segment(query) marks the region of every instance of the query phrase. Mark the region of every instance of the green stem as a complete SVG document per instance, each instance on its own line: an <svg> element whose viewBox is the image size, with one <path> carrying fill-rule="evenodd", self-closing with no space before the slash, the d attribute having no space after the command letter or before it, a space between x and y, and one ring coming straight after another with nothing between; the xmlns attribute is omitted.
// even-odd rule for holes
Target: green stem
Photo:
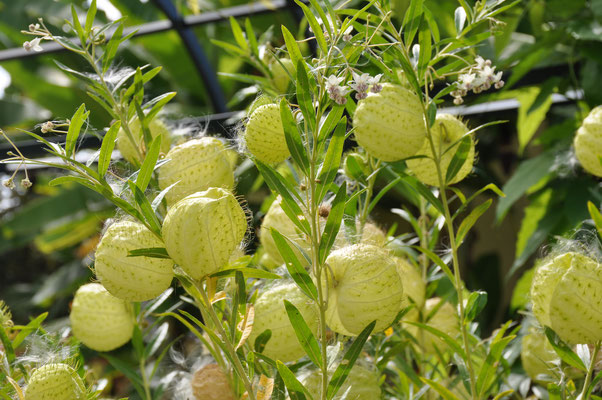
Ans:
<svg viewBox="0 0 602 400"><path fill-rule="evenodd" d="M147 400L152 400L150 389L150 386L146 372L145 365L146 359L142 356L139 361L139 366L144 388L145 396Z"/></svg>
<svg viewBox="0 0 602 400"><path fill-rule="evenodd" d="M591 380L596 362L597 357L601 346L601 340L595 343L593 354L592 352L591 356L590 363L588 367L587 373L582 390L580 394L577 399L580 400L586 400L590 398L589 393L588 393Z"/></svg>

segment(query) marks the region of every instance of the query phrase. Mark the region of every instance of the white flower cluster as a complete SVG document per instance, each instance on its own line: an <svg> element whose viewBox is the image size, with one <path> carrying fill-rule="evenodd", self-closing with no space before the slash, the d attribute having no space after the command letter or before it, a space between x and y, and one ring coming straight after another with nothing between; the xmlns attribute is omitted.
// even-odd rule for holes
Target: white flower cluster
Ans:
<svg viewBox="0 0 602 400"><path fill-rule="evenodd" d="M329 76L326 82L326 87L330 98L338 104L342 105L346 103L346 95L352 90L356 91L355 98L359 100L366 98L369 91L376 93L380 92L382 88L380 81L382 74L377 75L373 77L366 73L360 75L352 71L353 81L349 82L349 87L345 86L341 86L341 82L345 79L342 77L338 77L334 75Z"/></svg>
<svg viewBox="0 0 602 400"><path fill-rule="evenodd" d="M463 98L471 90L476 94L488 89L493 85L496 89L500 89L504 84L501 71L495 72L496 67L491 65L491 61L483 59L480 55L475 59L476 63L467 73L460 74L458 78L457 89L450 94L454 99L454 104L458 105L463 103Z"/></svg>

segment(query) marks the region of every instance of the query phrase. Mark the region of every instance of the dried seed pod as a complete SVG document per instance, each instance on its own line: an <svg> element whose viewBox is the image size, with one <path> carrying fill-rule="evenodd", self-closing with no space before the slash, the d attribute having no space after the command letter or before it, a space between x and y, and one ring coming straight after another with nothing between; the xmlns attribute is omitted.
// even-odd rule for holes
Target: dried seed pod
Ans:
<svg viewBox="0 0 602 400"><path fill-rule="evenodd" d="M192 392L197 400L234 400L235 398L234 394L230 385L229 378L217 364L208 364L195 372L191 381Z"/></svg>
<svg viewBox="0 0 602 400"><path fill-rule="evenodd" d="M134 117L129 123L129 128L136 143L136 145L134 145L122 127L118 132L117 137L117 147L124 158L132 164L137 165L141 164L143 160L138 149L143 150L144 139L139 119ZM149 130L153 138L161 135L161 144L160 146L161 152L166 153L169 151L171 144L170 132L166 125L162 121L155 117L149 124Z"/></svg>
<svg viewBox="0 0 602 400"><path fill-rule="evenodd" d="M89 348L98 351L110 351L123 345L131 339L134 327L134 316L130 304L111 295L101 284L91 283L82 286L76 291L73 301L70 316L71 324L74 336Z"/></svg>
<svg viewBox="0 0 602 400"><path fill-rule="evenodd" d="M464 123L452 115L448 114L438 114L434 125L431 130L432 137L436 153L433 154L430 141L426 140L421 148L415 155L421 155L426 157L411 159L406 161L408 167L420 181L426 184L434 186L439 186L439 182L437 168L434 160L435 154L440 157L440 166L443 178L445 179L447 171L452 160L460 145L459 141L469 130ZM454 178L447 184L457 183L464 179L472 170L475 154L475 148L474 139L470 135L470 147L469 152L464 162ZM449 149L455 143L453 147Z"/></svg>
<svg viewBox="0 0 602 400"><path fill-rule="evenodd" d="M259 160L267 164L275 164L283 161L289 157L290 153L286 142L284 130L280 114L280 107L276 104L268 104L260 106L254 110L247 124L244 136L244 140L249 151Z"/></svg>
<svg viewBox="0 0 602 400"><path fill-rule="evenodd" d="M86 390L83 382L81 378L73 368L66 364L62 363L53 363L45 365L34 370L28 382L24 395L26 400L82 400L86 398Z"/></svg>
<svg viewBox="0 0 602 400"><path fill-rule="evenodd" d="M403 286L394 260L385 249L371 245L363 244L356 244L333 251L327 259L329 273L323 274L323 285L328 289L328 307L326 313L326 320L329 327L336 332L352 336L358 335L370 322L376 320L374 332L382 331L391 324L402 307L403 299Z"/></svg>
<svg viewBox="0 0 602 400"><path fill-rule="evenodd" d="M584 120L581 127L577 131L574 141L575 152L578 160L586 171L601 178L602 176L602 164L599 158L602 157L602 107L598 106L592 110Z"/></svg>
<svg viewBox="0 0 602 400"><path fill-rule="evenodd" d="M174 184L176 185L167 192L165 197L168 204L172 205L183 198L193 193L206 190L212 187L219 187L227 189L232 189L234 185L234 177L232 163L232 157L221 141L211 137L204 137L188 141L172 148L166 156L167 162L159 168L159 184L161 191Z"/></svg>
<svg viewBox="0 0 602 400"><path fill-rule="evenodd" d="M422 146L426 137L426 129L421 102L417 95L411 91L401 86L389 84L384 84L381 93L370 93L367 98L359 101L353 119L355 137L358 143L371 155L384 161L397 161L414 155Z"/></svg>
<svg viewBox="0 0 602 400"><path fill-rule="evenodd" d="M288 300L298 309L314 335L317 335L319 323L317 305L302 292L292 281L278 283L267 289L260 294L254 306L255 314L252 333L249 337L250 344L254 343L256 338L267 329L271 330L272 334L262 353L271 358L285 362L295 361L305 354L303 348L299 342L285 308L284 300Z"/></svg>
<svg viewBox="0 0 602 400"><path fill-rule="evenodd" d="M194 279L198 279L215 272L222 268L228 261L233 252L243 239L247 228L246 216L241 206L231 192L221 188L211 188L203 192L195 193L186 197L170 208L163 224L162 233L167 251L171 258Z"/></svg>

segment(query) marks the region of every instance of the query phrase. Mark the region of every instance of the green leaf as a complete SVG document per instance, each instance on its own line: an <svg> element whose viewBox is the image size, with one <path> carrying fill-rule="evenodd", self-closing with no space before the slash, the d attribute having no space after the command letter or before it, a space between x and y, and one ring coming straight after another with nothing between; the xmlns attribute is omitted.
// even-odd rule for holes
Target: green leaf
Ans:
<svg viewBox="0 0 602 400"><path fill-rule="evenodd" d="M164 248L143 248L141 249L130 250L128 253L128 257L138 257L142 256L147 257L165 259L170 259L166 249Z"/></svg>
<svg viewBox="0 0 602 400"><path fill-rule="evenodd" d="M317 289L313 281L287 242L287 239L275 229L271 228L270 232L275 243L281 255L285 261L286 267L292 278L303 293L315 301L317 301L318 297Z"/></svg>
<svg viewBox="0 0 602 400"><path fill-rule="evenodd" d="M599 235L602 237L602 215L597 207L590 201L589 200L587 206L590 215L595 225Z"/></svg>
<svg viewBox="0 0 602 400"><path fill-rule="evenodd" d="M111 126L103 138L98 161L98 172L100 177L104 177L109 167L113 150L114 150L116 138L121 125L121 121L115 121Z"/></svg>
<svg viewBox="0 0 602 400"><path fill-rule="evenodd" d="M427 256L432 261L441 268L451 282L454 282L454 276L450 269L440 257L430 250L419 246L411 246L418 250Z"/></svg>
<svg viewBox="0 0 602 400"><path fill-rule="evenodd" d="M561 360L570 365L582 371L586 372L587 368L579 356L565 343L558 336L552 329L547 326L544 326L544 331L547 338L554 350L561 359Z"/></svg>
<svg viewBox="0 0 602 400"><path fill-rule="evenodd" d="M323 363L320 347L319 343L304 319L300 311L290 302L284 299L284 304L291 324L294 329L299 342L310 359L315 365L321 368Z"/></svg>
<svg viewBox="0 0 602 400"><path fill-rule="evenodd" d="M228 269L216 272L208 276L210 277L223 278L228 277L235 276L237 272L241 272L245 278L268 279L281 279L282 277L274 273L267 271L255 268L247 267L238 268Z"/></svg>
<svg viewBox="0 0 602 400"><path fill-rule="evenodd" d="M145 392L143 388L143 383L141 378L135 368L129 365L125 362L114 356L109 353L100 353L100 356L106 359L115 369L123 374L134 387L136 391L141 398L145 398Z"/></svg>
<svg viewBox="0 0 602 400"><path fill-rule="evenodd" d="M552 95L556 90L557 80L551 80L540 86L535 86L518 90L517 99L520 104L518 111L518 118L517 123L519 146L519 154L522 154L527 145L537 131L539 127L544 120L549 109L552 104Z"/></svg>
<svg viewBox="0 0 602 400"><path fill-rule="evenodd" d="M344 383L357 359L363 350L365 344L373 330L376 324L376 320L367 325L354 341L346 352L343 358L334 372L328 385L327 394L327 399L332 400Z"/></svg>
<svg viewBox="0 0 602 400"><path fill-rule="evenodd" d="M102 63L103 69L103 73L106 73L109 69L114 58L117 52L119 46L122 42L123 31L124 29L124 24L120 23L115 30L111 38L108 42L105 47L105 51L103 55Z"/></svg>
<svg viewBox="0 0 602 400"><path fill-rule="evenodd" d="M448 183L452 182L466 161L469 153L472 146L472 139L470 135L466 135L460 142L458 147L447 169L445 181Z"/></svg>
<svg viewBox="0 0 602 400"><path fill-rule="evenodd" d="M97 8L97 4L96 0L92 0L92 1L88 10L86 18L85 27L85 32L89 35L93 26L94 20L96 16Z"/></svg>
<svg viewBox="0 0 602 400"><path fill-rule="evenodd" d="M404 17L403 23L404 31L404 42L407 47L411 47L413 41L420 24L421 19L423 11L423 0L411 0L410 4L408 8Z"/></svg>
<svg viewBox="0 0 602 400"><path fill-rule="evenodd" d="M320 142L326 138L335 128L340 121L342 116L345 109L344 105L335 105L328 114L326 118L320 127L319 131L318 140Z"/></svg>
<svg viewBox="0 0 602 400"><path fill-rule="evenodd" d="M327 192L330 185L336 177L341 161L342 154L344 147L346 132L347 120L344 116L338 123L332 138L328 146L324 161L321 166L318 175L319 182L317 196L318 201L322 201Z"/></svg>
<svg viewBox="0 0 602 400"><path fill-rule="evenodd" d="M436 336L442 340L455 352L463 359L467 358L464 350L460 344L447 334L429 325L421 323L408 321L403 321L405 323L416 326Z"/></svg>
<svg viewBox="0 0 602 400"><path fill-rule="evenodd" d="M502 357L502 352L515 337L514 335L503 337L496 337L491 345L486 358L479 372L476 384L477 393L482 396L487 392L487 389L492 385L492 380L496 378L496 374Z"/></svg>
<svg viewBox="0 0 602 400"><path fill-rule="evenodd" d="M332 26L331 26L329 18L326 15L320 4L317 0L308 0L313 8L318 14L325 28L328 33L331 37L333 34ZM329 7L329 12L333 12L332 6L329 1L324 3L328 9ZM330 20L334 21L337 19L333 18ZM330 16L333 17L333 15Z"/></svg>
<svg viewBox="0 0 602 400"><path fill-rule="evenodd" d="M65 152L68 157L73 157L75 153L75 149L76 143L81 131L81 129L90 112L85 110L85 104L81 104L80 106L71 119L66 137Z"/></svg>
<svg viewBox="0 0 602 400"><path fill-rule="evenodd" d="M136 185L141 191L145 191L149 184L151 179L160 153L161 145L162 135L158 135L153 138L150 146L146 154L143 162L140 168L136 181Z"/></svg>
<svg viewBox="0 0 602 400"><path fill-rule="evenodd" d="M15 359L15 353L14 348L10 339L9 338L5 328L3 324L0 324L0 341L3 346L3 350L6 355L6 360L8 361L9 365L12 364ZM10 369L8 372L10 375Z"/></svg>
<svg viewBox="0 0 602 400"><path fill-rule="evenodd" d="M250 44L252 53L256 56L254 57L260 58L259 50L256 36L250 19L246 17L245 22L245 30L247 37L248 40Z"/></svg>
<svg viewBox="0 0 602 400"><path fill-rule="evenodd" d="M464 28L466 22L466 18L467 18L466 12L463 7L457 7L454 13L454 23L456 31L457 36L460 36Z"/></svg>
<svg viewBox="0 0 602 400"><path fill-rule="evenodd" d="M422 79L426 79L425 75L428 65L432 58L431 37L431 31L427 21L423 19L420 25L419 38L420 51L419 55L418 64L418 76Z"/></svg>
<svg viewBox="0 0 602 400"><path fill-rule="evenodd" d="M144 85L155 77L162 69L162 67L157 67L143 74L142 75L140 71L141 76L125 91L124 95L124 99L127 100L136 93L137 87L137 83ZM137 71L142 69L138 68L135 75L139 73Z"/></svg>
<svg viewBox="0 0 602 400"><path fill-rule="evenodd" d="M242 49L246 51L244 52L248 52L248 44L244 36L241 28L239 24L234 17L230 17L230 21L232 32L233 32L234 38L240 47Z"/></svg>
<svg viewBox="0 0 602 400"><path fill-rule="evenodd" d="M153 232L159 237L161 237L161 224L150 203L140 188L130 180L128 180L128 184L134 195L134 199L140 210L145 219L146 223L152 232Z"/></svg>
<svg viewBox="0 0 602 400"><path fill-rule="evenodd" d="M305 122L309 131L313 132L316 122L315 110L314 107L307 72L304 67L304 61L300 61L296 66L297 77L296 86L297 90L296 94L300 109L304 117Z"/></svg>
<svg viewBox="0 0 602 400"><path fill-rule="evenodd" d="M443 385L433 380L425 378L426 377L420 377L420 380L431 387L433 389L444 399L447 400L459 400L458 397Z"/></svg>
<svg viewBox="0 0 602 400"><path fill-rule="evenodd" d="M146 120L149 122L161 111L164 106L176 96L177 92L169 92L156 97L148 102L144 104L144 109L146 109L152 105L152 108L146 114Z"/></svg>
<svg viewBox="0 0 602 400"><path fill-rule="evenodd" d="M465 308L465 319L468 323L472 321L479 315L486 305L488 296L486 292L482 291L475 291L470 294L467 301Z"/></svg>
<svg viewBox="0 0 602 400"><path fill-rule="evenodd" d="M380 190L370 203L368 209L368 214L370 214L375 207L385 194L398 184L402 179L401 177L397 177L392 181L387 184L384 188Z"/></svg>
<svg viewBox="0 0 602 400"><path fill-rule="evenodd" d="M272 331L269 329L267 329L260 334L259 334L255 340L254 345L254 350L259 353L262 353L265 348L266 345L270 339L272 335Z"/></svg>
<svg viewBox="0 0 602 400"><path fill-rule="evenodd" d="M79 39L82 44L85 44L85 36L83 28L79 20L79 18L76 10L74 5L72 3L71 7L72 25Z"/></svg>
<svg viewBox="0 0 602 400"><path fill-rule="evenodd" d="M295 66L299 67L300 63L303 65L303 69L307 68L304 61L298 45L294 37L288 29L284 25L283 24L281 28L286 46L288 52L291 60Z"/></svg>
<svg viewBox="0 0 602 400"><path fill-rule="evenodd" d="M470 213L461 223L457 230L456 239L459 247L472 227L483 214L488 210L492 203L492 198L483 203L473 209Z"/></svg>
<svg viewBox="0 0 602 400"><path fill-rule="evenodd" d="M280 102L280 114L284 130L286 142L292 158L305 174L309 175L309 162L298 126L288 105L288 101L283 97Z"/></svg>
<svg viewBox="0 0 602 400"><path fill-rule="evenodd" d="M278 371L284 382L289 394L291 400L306 400L306 395L311 398L311 396L304 387L298 380L293 372L284 364L280 360L276 361Z"/></svg>
<svg viewBox="0 0 602 400"><path fill-rule="evenodd" d="M339 189L333 201L332 205L320 243L319 254L320 262L323 263L326 259L335 241L341 225L345 209L347 197L347 186L344 182Z"/></svg>
<svg viewBox="0 0 602 400"><path fill-rule="evenodd" d="M25 326L21 328L19 332L12 341L12 345L14 349L18 349L19 347L28 336L39 329L42 323L48 316L48 312L44 312L32 320Z"/></svg>
<svg viewBox="0 0 602 400"><path fill-rule="evenodd" d="M301 9L302 9L311 28L314 34L319 47L323 55L328 54L328 47L324 35L322 28L316 19L312 11L302 2L298 0L294 0Z"/></svg>

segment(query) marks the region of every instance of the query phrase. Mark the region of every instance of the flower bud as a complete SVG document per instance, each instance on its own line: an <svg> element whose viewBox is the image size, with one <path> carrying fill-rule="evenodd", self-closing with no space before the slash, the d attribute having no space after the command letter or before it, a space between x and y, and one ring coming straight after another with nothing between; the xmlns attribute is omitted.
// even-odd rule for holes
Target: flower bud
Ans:
<svg viewBox="0 0 602 400"><path fill-rule="evenodd" d="M223 371L217 364L208 364L195 372L191 381L192 392L196 400L234 400L235 397L231 388L228 376Z"/></svg>
<svg viewBox="0 0 602 400"><path fill-rule="evenodd" d="M86 390L83 382L81 378L73 368L66 364L62 363L48 364L34 370L30 378L24 394L25 400L81 400L86 399Z"/></svg>
<svg viewBox="0 0 602 400"><path fill-rule="evenodd" d="M224 145L219 139L209 137L202 138L188 141L173 148L166 155L167 162L159 168L159 186L161 190L175 184L167 193L165 197L168 204L172 205L183 198L193 193L206 190L212 187L219 187L231 190L234 185L234 176L230 158Z"/></svg>
<svg viewBox="0 0 602 400"><path fill-rule="evenodd" d="M426 137L426 129L420 99L411 91L398 85L384 84L382 90L378 93L370 93L367 98L359 101L354 115L353 122L355 137L358 143L371 155L384 161L397 161L414 155L422 146Z"/></svg>
<svg viewBox="0 0 602 400"><path fill-rule="evenodd" d="M575 152L578 160L586 171L601 178L602 176L602 165L599 158L602 157L602 107L598 106L592 110L584 120L581 127L577 131L574 141Z"/></svg>
<svg viewBox="0 0 602 400"><path fill-rule="evenodd" d="M280 107L276 104L268 104L257 107L252 114L247 124L244 136L244 140L249 151L259 160L267 164L275 164L283 161L291 155L287 145L283 126L280 114Z"/></svg>
<svg viewBox="0 0 602 400"><path fill-rule="evenodd" d="M263 354L275 360L286 362L294 361L305 355L303 348L299 342L294 329L290 321L284 304L284 300L291 302L300 312L313 334L317 335L319 323L317 305L302 292L293 281L280 282L262 292L255 303L255 314L252 332L248 339L252 345L258 336L269 328L272 334L264 349Z"/></svg>
<svg viewBox="0 0 602 400"><path fill-rule="evenodd" d="M130 131L136 144L135 145L122 127L118 132L117 137L117 147L124 158L130 163L136 165L140 165L143 160L140 155L140 151L144 149L144 136L141 127L140 122L138 118L134 118L128 124ZM162 153L168 153L171 143L170 133L167 127L161 120L155 118L151 120L148 126L152 139L160 135L161 135L161 143L160 148Z"/></svg>
<svg viewBox="0 0 602 400"><path fill-rule="evenodd" d="M111 295L101 284L91 283L82 286L76 291L73 301L70 316L71 324L74 336L91 349L102 352L113 350L127 343L132 337L134 325L134 316L130 304Z"/></svg>
<svg viewBox="0 0 602 400"><path fill-rule="evenodd" d="M102 238L95 253L95 269L96 275L104 287L114 296L124 300L133 301L145 301L156 297L169 287L173 278L173 261L169 259L146 257L129 257L129 251L146 248L163 248L164 244L153 233L140 223L127 221L121 221L111 225Z"/></svg>
<svg viewBox="0 0 602 400"><path fill-rule="evenodd" d="M460 142L456 143L452 148L448 150L451 145L459 140L470 130L458 119L450 114L438 114L431 131L436 153L440 158L440 166L443 179L445 179L447 171L452 160L460 145ZM425 156L425 158L417 158L405 161L408 167L420 181L428 185L439 186L439 182L436 164L434 159L435 155L432 151L430 141L426 140L421 149L415 154ZM470 136L471 143L469 152L462 166L453 179L448 184L457 183L466 177L472 170L475 153L475 145L472 136Z"/></svg>
<svg viewBox="0 0 602 400"><path fill-rule="evenodd" d="M231 192L221 188L211 188L203 192L195 193L184 198L171 207L163 223L162 234L168 254L185 271L195 280L218 271L227 263L232 253L243 239L247 228L246 216L242 208Z"/></svg>
<svg viewBox="0 0 602 400"><path fill-rule="evenodd" d="M391 324L402 307L403 299L403 286L394 260L385 249L365 244L356 244L333 251L326 260L328 267L322 278L322 284L328 288L328 307L326 313L326 322L333 331L350 336L358 335L370 322L377 320L373 332L378 332L383 330Z"/></svg>

